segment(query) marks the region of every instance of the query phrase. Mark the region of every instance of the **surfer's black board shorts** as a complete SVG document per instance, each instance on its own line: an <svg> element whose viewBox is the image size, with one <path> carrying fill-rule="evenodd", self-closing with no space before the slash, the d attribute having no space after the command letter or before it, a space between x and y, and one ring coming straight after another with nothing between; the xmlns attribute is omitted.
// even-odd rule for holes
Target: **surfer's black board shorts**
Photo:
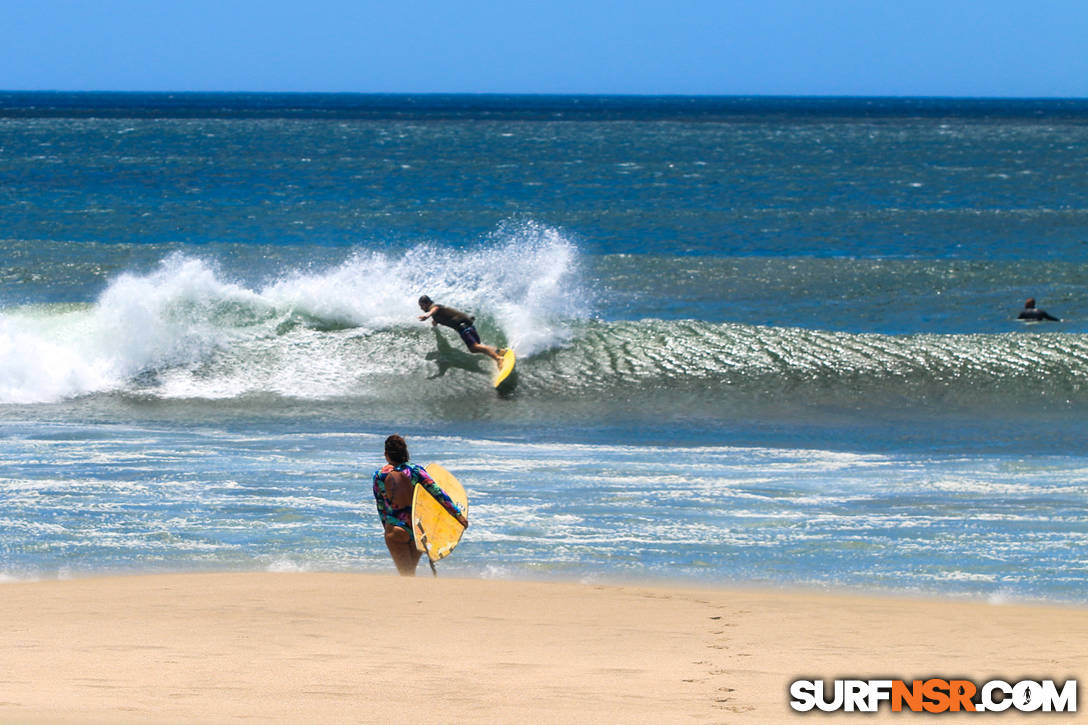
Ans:
<svg viewBox="0 0 1088 725"><path fill-rule="evenodd" d="M457 330L466 347L470 348L474 345L481 344L481 340L477 332L472 324L467 324L457 328Z"/></svg>

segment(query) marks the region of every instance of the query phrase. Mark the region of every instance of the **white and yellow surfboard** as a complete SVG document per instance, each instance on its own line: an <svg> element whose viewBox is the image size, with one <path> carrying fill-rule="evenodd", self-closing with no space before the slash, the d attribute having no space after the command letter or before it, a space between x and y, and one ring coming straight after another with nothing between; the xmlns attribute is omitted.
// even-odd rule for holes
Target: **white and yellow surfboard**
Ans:
<svg viewBox="0 0 1088 725"><path fill-rule="evenodd" d="M450 514L443 505L420 484L414 488L411 517L416 547L420 551L426 554L432 564L448 556L458 544L465 530L464 526ZM424 467L427 472L435 482L461 510L467 520L468 514L468 502L465 490L453 475L439 464L433 463Z"/></svg>
<svg viewBox="0 0 1088 725"><path fill-rule="evenodd" d="M502 364L494 380L494 387L500 394L511 393L516 384L517 378L515 369L516 363L516 355L512 349L507 348L503 355Z"/></svg>

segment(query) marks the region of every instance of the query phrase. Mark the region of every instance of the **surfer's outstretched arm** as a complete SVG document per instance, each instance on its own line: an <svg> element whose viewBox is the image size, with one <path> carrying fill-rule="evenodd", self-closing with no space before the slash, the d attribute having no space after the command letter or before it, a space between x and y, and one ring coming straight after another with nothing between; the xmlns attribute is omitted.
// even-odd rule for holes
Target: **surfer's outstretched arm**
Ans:
<svg viewBox="0 0 1088 725"><path fill-rule="evenodd" d="M422 321L430 318L432 322L432 325L437 325L438 321L434 317L435 313L440 309L439 305L434 303L426 294L420 297L418 302L420 309L424 311L424 314L419 316L418 320Z"/></svg>

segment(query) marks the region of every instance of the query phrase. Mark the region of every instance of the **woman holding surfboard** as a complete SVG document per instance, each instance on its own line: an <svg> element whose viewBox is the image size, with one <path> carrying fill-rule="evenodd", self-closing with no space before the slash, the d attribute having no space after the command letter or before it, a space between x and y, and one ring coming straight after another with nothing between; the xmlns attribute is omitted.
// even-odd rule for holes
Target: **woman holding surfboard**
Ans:
<svg viewBox="0 0 1088 725"><path fill-rule="evenodd" d="M410 464L406 441L400 435L391 435L386 439L384 452L387 464L374 473L373 480L373 489L379 516L385 531L385 542L399 573L405 576L414 576L421 554L415 543L411 523L412 500L415 486L422 485L459 522L467 528L468 522L461 510L435 482L423 467Z"/></svg>

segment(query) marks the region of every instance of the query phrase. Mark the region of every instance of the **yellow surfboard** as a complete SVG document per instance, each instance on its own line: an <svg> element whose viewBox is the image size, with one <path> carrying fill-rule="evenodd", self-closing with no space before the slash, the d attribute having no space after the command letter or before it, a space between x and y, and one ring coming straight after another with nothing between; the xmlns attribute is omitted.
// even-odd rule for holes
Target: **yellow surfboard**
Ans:
<svg viewBox="0 0 1088 725"><path fill-rule="evenodd" d="M417 549L427 555L433 567L433 563L449 555L460 541L465 529L423 486L418 485L414 488L411 519ZM467 519L468 511L467 493L454 476L439 464L433 463L424 467L435 482L458 506Z"/></svg>
<svg viewBox="0 0 1088 725"><path fill-rule="evenodd" d="M507 348L503 355L502 364L494 380L494 386L500 394L511 392L516 385L517 379L515 368L516 362L516 357L513 349Z"/></svg>

